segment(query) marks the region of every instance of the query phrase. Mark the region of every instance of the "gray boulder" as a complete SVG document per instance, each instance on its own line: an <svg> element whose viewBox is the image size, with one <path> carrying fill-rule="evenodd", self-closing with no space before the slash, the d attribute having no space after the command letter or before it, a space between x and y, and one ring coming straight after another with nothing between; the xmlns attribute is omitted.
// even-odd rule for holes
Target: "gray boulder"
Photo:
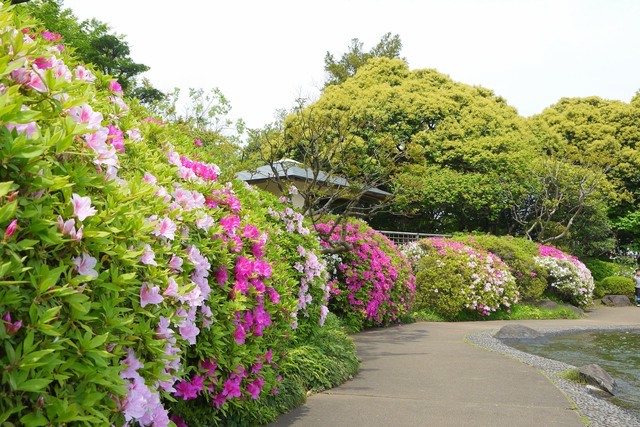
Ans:
<svg viewBox="0 0 640 427"><path fill-rule="evenodd" d="M548 309L552 310L558 308L559 306L557 303L551 300L547 299L543 299L541 300L536 302L536 306L544 309Z"/></svg>
<svg viewBox="0 0 640 427"><path fill-rule="evenodd" d="M578 368L581 378L585 380L589 384L597 387L607 392L612 395L614 395L614 390L616 385L615 381L603 368L596 364L590 364Z"/></svg>
<svg viewBox="0 0 640 427"><path fill-rule="evenodd" d="M581 317L585 316L584 315L584 311L581 308L568 304L567 304L563 306L571 310Z"/></svg>
<svg viewBox="0 0 640 427"><path fill-rule="evenodd" d="M628 297L624 295L607 295L601 299L602 303L607 306L620 307L628 306L632 305Z"/></svg>
<svg viewBox="0 0 640 427"><path fill-rule="evenodd" d="M525 326L516 324L510 324L502 327L494 336L495 338L502 339L532 339L537 338L542 336L542 334L535 330Z"/></svg>

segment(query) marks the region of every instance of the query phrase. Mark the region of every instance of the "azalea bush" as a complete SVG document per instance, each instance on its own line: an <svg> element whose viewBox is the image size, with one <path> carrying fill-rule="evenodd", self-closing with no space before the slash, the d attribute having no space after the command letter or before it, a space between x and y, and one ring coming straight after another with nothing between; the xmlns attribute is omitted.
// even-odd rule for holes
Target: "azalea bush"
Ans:
<svg viewBox="0 0 640 427"><path fill-rule="evenodd" d="M257 424L275 416L262 405L277 393L282 379L279 366L298 330L320 327L327 315L327 290L324 264L317 257L318 242L303 232L296 238L290 236L279 212L286 208L262 205L261 198L241 184L219 183L220 170L192 139L122 99L118 83L78 63L66 54L59 36L38 28L35 23L2 5L0 32L2 58L0 62L0 231L4 243L0 248L0 311L1 365L0 422L21 425L101 424L182 425L183 419L203 409L208 425L227 424L225 420L244 419ZM274 220L264 219L270 207L274 212Z"/></svg>
<svg viewBox="0 0 640 427"><path fill-rule="evenodd" d="M521 300L539 300L548 286L546 274L546 270L536 263L534 257L538 255L538 247L536 243L524 238L518 238L510 236L497 236L482 234L484 235L473 235L455 236L453 240L460 241L470 246L488 251L499 257L508 267L516 281Z"/></svg>
<svg viewBox="0 0 640 427"><path fill-rule="evenodd" d="M331 289L330 310L346 320L349 325L356 330L368 325L382 325L399 320L409 311L415 290L415 278L412 273L410 265L404 256L391 241L359 220L351 220L345 223L337 225L332 221L315 225L316 229L323 237L323 247L330 247L332 242L344 241L351 246L351 250L328 256L329 270L332 274L330 283Z"/></svg>
<svg viewBox="0 0 640 427"><path fill-rule="evenodd" d="M488 316L500 309L509 312L511 306L517 302L519 297L517 284L508 267L496 255L478 248L474 248L461 242L439 238L429 238L405 246L404 252L412 264L416 277L416 295L414 305L414 310L429 309L447 318L452 318L463 312L475 313L483 317Z"/></svg>
<svg viewBox="0 0 640 427"><path fill-rule="evenodd" d="M554 247L545 245L539 244L539 255L534 258L537 265L546 269L549 277L548 279L550 291L561 298L565 302L579 306L586 306L592 302L594 287L594 282L591 273L587 267L575 257L568 254Z"/></svg>

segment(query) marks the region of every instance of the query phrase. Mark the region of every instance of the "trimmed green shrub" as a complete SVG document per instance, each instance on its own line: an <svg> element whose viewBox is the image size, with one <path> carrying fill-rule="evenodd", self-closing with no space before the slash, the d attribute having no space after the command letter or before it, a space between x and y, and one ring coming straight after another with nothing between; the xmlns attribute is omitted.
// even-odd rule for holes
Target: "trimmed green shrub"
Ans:
<svg viewBox="0 0 640 427"><path fill-rule="evenodd" d="M603 279L601 282L596 284L596 291L599 298L606 295L627 295L629 296L634 295L635 281L629 277L615 276L610 276Z"/></svg>
<svg viewBox="0 0 640 427"><path fill-rule="evenodd" d="M624 276L633 274L633 267L626 265L594 258L588 258L583 261L584 263L591 272L593 279L597 283L610 276Z"/></svg>

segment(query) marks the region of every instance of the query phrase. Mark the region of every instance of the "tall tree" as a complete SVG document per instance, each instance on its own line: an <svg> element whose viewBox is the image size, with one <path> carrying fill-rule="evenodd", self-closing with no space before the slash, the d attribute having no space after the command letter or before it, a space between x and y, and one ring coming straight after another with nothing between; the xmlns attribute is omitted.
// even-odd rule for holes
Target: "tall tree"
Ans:
<svg viewBox="0 0 640 427"><path fill-rule="evenodd" d="M356 38L352 39L347 51L341 55L340 59L336 60L333 54L327 52L324 59L326 76L325 87L328 86L342 83L355 74L369 59L382 57L393 58L400 58L400 54L402 47L402 43L399 36L386 33L374 48L367 52L363 50L364 44Z"/></svg>

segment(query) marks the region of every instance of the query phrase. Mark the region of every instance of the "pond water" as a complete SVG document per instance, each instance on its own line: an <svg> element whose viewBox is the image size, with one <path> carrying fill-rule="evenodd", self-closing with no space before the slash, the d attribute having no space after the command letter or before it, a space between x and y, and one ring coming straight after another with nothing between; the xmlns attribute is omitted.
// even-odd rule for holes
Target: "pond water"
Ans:
<svg viewBox="0 0 640 427"><path fill-rule="evenodd" d="M509 345L522 351L573 365L577 367L593 363L598 364L608 372L616 381L616 395L610 398L611 403L624 407L640 417L640 330L609 330L550 335L538 339L523 341L509 340Z"/></svg>

